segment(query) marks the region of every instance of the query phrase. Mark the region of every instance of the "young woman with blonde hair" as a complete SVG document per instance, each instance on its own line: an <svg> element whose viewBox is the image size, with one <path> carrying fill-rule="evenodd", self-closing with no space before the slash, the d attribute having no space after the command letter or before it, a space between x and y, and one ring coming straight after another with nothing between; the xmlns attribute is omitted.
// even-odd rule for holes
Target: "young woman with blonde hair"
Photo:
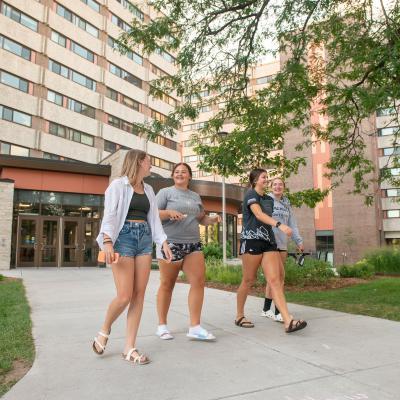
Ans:
<svg viewBox="0 0 400 400"><path fill-rule="evenodd" d="M245 195L242 208L243 217L240 250L243 274L242 281L237 292L237 313L235 323L238 327L253 328L254 324L245 318L244 308L248 293L256 277L257 271L260 265L269 284L272 292L273 300L280 310L283 320L286 333L290 333L305 328L308 324L302 320L294 320L289 313L280 279L280 274L282 261L278 251L272 227L279 228L286 236L291 236L292 232L291 228L272 218L274 200L264 193L268 183L267 172L263 169L254 169L249 176L251 187Z"/></svg>
<svg viewBox="0 0 400 400"><path fill-rule="evenodd" d="M120 177L111 182L105 193L104 214L97 241L100 247L105 253L107 265L111 263L117 295L109 305L103 325L94 340L92 347L97 354L103 354L113 323L128 305L126 337L123 355L125 360L138 364L147 364L151 360L145 355L140 353L135 344L142 312L145 292L149 277L151 266L153 241L163 248L167 263L171 260L172 256L166 241L166 236L162 227L159 215L154 192L151 186L143 182L143 178L150 175L151 164L149 156L145 152L138 150L129 150L125 156Z"/></svg>
<svg viewBox="0 0 400 400"><path fill-rule="evenodd" d="M271 193L268 194L274 201L274 205L272 217L279 222L288 226L292 229L292 233L291 238L296 244L298 251L302 252L304 251L303 240L299 233L296 221L288 198L284 196L285 184L284 180L279 177L274 177L271 182ZM284 267L288 252L287 253L288 237L282 231L273 226L273 230L276 241L278 251L282 261L279 275L282 287L284 287L285 271ZM275 313L271 310L272 302L272 293L269 285L267 283L265 293L264 306L261 315L272 319L277 322L283 322L282 316L277 306L275 304Z"/></svg>

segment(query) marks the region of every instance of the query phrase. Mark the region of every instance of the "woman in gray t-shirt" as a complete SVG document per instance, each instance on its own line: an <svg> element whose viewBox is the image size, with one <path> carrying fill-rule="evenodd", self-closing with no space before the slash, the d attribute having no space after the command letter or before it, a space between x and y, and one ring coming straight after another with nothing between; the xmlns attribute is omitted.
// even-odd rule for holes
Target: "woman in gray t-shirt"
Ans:
<svg viewBox="0 0 400 400"><path fill-rule="evenodd" d="M174 186L161 189L156 196L161 220L167 237L167 241L173 255L172 263L167 263L164 259L164 255L160 247L157 247L157 257L159 262L160 278L160 285L157 296L157 309L159 320L157 335L163 340L174 339L167 326L167 316L175 283L180 270L184 271L190 285L189 298L190 327L187 336L196 340L211 341L216 339L214 335L209 332L200 325L200 319L204 296L205 274L205 263L200 240L199 224L206 225L214 224L220 222L220 216L210 217L205 214L200 196L187 188L192 177L191 167L185 163L175 164L172 174Z"/></svg>

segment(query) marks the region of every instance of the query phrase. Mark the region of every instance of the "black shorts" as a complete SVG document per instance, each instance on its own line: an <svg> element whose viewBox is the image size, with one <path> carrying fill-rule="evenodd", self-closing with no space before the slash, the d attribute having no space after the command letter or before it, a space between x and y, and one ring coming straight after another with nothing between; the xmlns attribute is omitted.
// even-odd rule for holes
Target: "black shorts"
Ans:
<svg viewBox="0 0 400 400"><path fill-rule="evenodd" d="M191 243L178 243L168 242L168 245L170 249L173 256L172 261L173 262L179 261L183 260L185 256L190 254L194 252L202 251L202 246L201 242ZM165 259L165 255L163 250L161 249L162 254Z"/></svg>
<svg viewBox="0 0 400 400"><path fill-rule="evenodd" d="M240 242L240 250L239 254L241 255L246 253L248 254L255 255L259 255L265 252L278 251L275 243L271 243L264 240L250 239L241 239Z"/></svg>

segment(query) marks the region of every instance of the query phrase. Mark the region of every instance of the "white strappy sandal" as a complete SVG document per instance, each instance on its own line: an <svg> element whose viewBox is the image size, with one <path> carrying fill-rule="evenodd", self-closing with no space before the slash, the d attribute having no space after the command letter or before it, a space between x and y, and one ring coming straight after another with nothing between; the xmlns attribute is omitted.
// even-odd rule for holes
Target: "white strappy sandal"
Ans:
<svg viewBox="0 0 400 400"><path fill-rule="evenodd" d="M108 342L109 335L101 331L99 331L98 334L98 336L101 336L107 339L106 343L104 345L101 343L99 341L97 337L97 335L94 339L94 341L92 345L93 350L96 354L101 355L104 353L106 346L107 340ZM98 349L99 347L100 351Z"/></svg>
<svg viewBox="0 0 400 400"><path fill-rule="evenodd" d="M123 358L127 361L131 362L134 364L142 365L150 363L150 360L146 355L142 354L140 354L138 350L139 349L133 348L129 350L127 354L122 354ZM135 351L138 355L139 356L132 356L132 355Z"/></svg>

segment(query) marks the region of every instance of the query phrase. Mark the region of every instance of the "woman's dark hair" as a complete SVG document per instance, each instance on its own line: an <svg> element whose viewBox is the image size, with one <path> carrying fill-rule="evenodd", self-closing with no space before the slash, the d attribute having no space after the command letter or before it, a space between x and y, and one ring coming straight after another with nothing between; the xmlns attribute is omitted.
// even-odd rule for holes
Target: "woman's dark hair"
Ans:
<svg viewBox="0 0 400 400"><path fill-rule="evenodd" d="M249 175L249 182L252 187L253 188L254 188L259 177L262 173L264 173L268 172L264 169L260 168L256 168L251 171Z"/></svg>
<svg viewBox="0 0 400 400"><path fill-rule="evenodd" d="M180 166L185 166L187 169L189 173L190 179L192 179L193 175L191 167L186 163L183 162L175 164L173 168L171 173L171 177L173 177L174 174L176 169ZM190 185L190 182L189 183ZM189 188L189 185L188 186Z"/></svg>

